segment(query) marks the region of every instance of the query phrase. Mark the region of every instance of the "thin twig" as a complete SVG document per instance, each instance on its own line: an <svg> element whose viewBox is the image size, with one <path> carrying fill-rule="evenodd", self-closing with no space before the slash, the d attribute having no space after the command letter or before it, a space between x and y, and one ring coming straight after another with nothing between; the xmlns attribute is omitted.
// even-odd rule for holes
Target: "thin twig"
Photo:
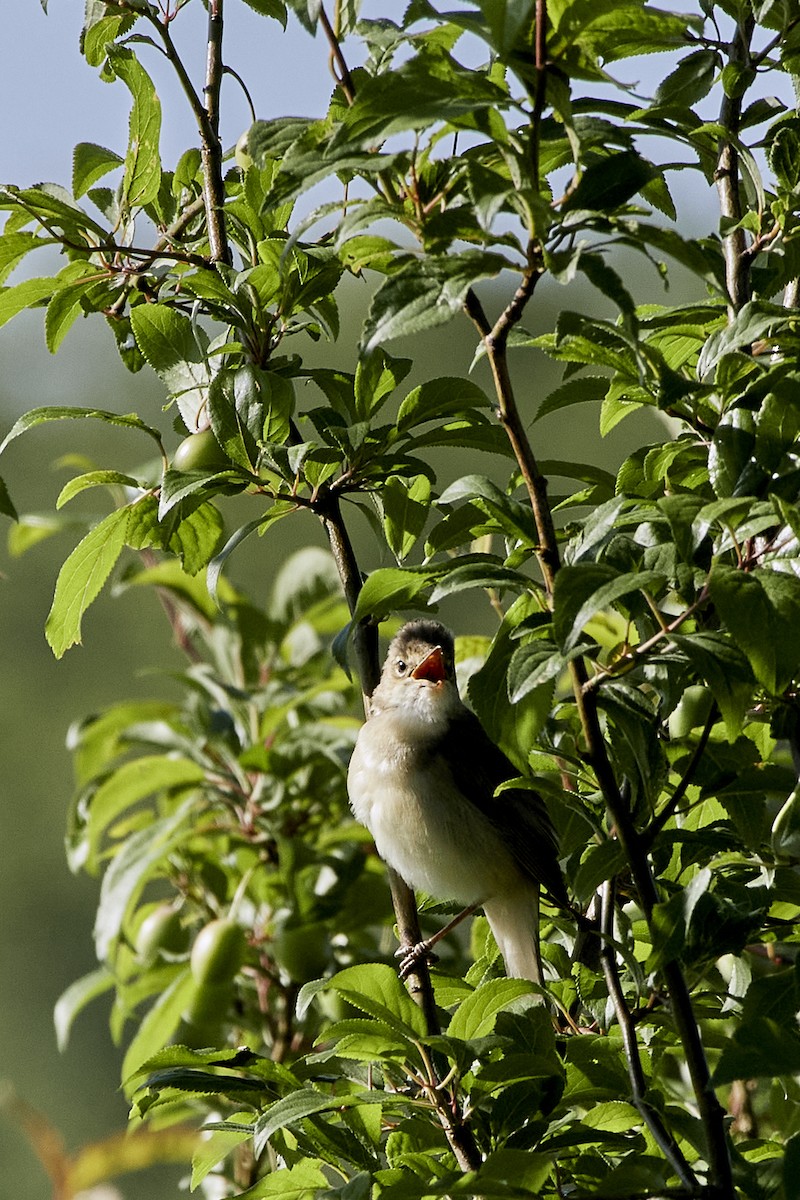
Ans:
<svg viewBox="0 0 800 1200"><path fill-rule="evenodd" d="M675 1139L664 1125L658 1113L646 1099L647 1087L631 1014L626 1003L619 976L613 942L613 921L614 909L612 880L606 880L603 886L601 915L602 947L600 956L604 975L622 1037L626 1058L634 1105L645 1122L658 1146L684 1187L693 1188L698 1187L698 1182Z"/></svg>
<svg viewBox="0 0 800 1200"><path fill-rule="evenodd" d="M222 150L219 138L219 95L223 68L221 50L223 27L222 0L210 0L208 7L208 40L206 78L203 100L196 90L173 41L168 24L160 20L153 10L146 8L141 11L156 29L163 43L165 52L177 76L194 115L200 135L203 170L203 195L212 262L229 261L229 251L223 217L224 189L222 174Z"/></svg>
<svg viewBox="0 0 800 1200"><path fill-rule="evenodd" d="M339 40L331 24L324 7L320 6L319 20L329 44L332 64L335 63L336 69L333 73L341 87L349 105L353 105L355 98L355 88L349 68L343 54Z"/></svg>

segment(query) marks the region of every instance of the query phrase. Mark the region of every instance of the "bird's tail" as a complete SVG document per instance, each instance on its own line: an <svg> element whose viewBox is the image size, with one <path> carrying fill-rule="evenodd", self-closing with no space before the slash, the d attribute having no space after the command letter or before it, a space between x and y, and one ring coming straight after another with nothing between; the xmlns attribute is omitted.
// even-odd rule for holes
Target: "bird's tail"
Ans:
<svg viewBox="0 0 800 1200"><path fill-rule="evenodd" d="M539 943L539 884L532 883L511 893L494 897L483 904L484 912L504 960L507 976L526 979L543 986L544 978Z"/></svg>

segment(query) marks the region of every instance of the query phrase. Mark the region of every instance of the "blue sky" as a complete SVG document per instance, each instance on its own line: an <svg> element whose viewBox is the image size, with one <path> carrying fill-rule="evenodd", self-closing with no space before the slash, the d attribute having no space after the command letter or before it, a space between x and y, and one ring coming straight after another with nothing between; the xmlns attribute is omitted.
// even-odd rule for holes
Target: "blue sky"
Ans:
<svg viewBox="0 0 800 1200"><path fill-rule="evenodd" d="M105 85L82 58L77 47L85 9L81 0L49 0L49 12L45 15L38 0L6 0L0 49L0 110L3 114L3 133L0 139L0 182L24 185L42 181L70 184L72 147L79 141L92 141L125 154L129 95L121 84ZM227 0L224 46L225 61L246 79L260 117L324 113L333 82L329 73L327 47L321 37L313 38L291 17L286 35L276 22L256 15L242 0ZM187 105L170 103L178 94L168 65L158 51L142 47L141 60L156 81L166 116L162 132L162 154L165 166L171 167L185 148L197 143L196 131ZM205 15L199 2L189 4L171 28L195 82L202 87L205 53ZM222 137L229 146L250 123L248 104L235 81L228 76L224 83Z"/></svg>

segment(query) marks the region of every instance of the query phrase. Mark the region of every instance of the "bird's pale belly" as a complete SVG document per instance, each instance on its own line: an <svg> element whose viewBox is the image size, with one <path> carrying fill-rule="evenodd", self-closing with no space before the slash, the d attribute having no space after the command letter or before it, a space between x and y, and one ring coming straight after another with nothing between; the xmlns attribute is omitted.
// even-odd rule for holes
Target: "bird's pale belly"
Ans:
<svg viewBox="0 0 800 1200"><path fill-rule="evenodd" d="M519 875L517 866L486 818L454 786L447 767L428 759L421 766L415 756L399 756L372 755L362 744L353 756L348 783L355 816L370 829L380 856L396 870L409 885L440 899L451 899L465 905L479 903L508 888Z"/></svg>

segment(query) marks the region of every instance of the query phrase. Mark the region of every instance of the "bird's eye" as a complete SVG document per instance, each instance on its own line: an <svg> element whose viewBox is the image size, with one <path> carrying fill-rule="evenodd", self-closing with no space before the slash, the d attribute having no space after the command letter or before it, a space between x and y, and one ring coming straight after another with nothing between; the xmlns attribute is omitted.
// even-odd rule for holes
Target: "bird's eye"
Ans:
<svg viewBox="0 0 800 1200"><path fill-rule="evenodd" d="M398 675L404 675L408 669L407 664L404 660L398 659L396 662L396 670Z"/></svg>

